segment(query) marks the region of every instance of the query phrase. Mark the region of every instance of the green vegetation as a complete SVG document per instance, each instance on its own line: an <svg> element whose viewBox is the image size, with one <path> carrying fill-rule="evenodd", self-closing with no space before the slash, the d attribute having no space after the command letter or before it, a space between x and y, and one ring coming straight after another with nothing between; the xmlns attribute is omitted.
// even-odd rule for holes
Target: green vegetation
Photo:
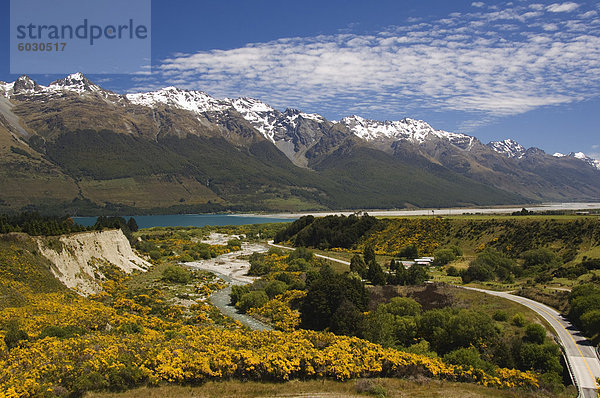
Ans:
<svg viewBox="0 0 600 398"><path fill-rule="evenodd" d="M12 306L18 306L26 304L28 300L28 295L34 292L42 293L67 292L68 290L62 283L55 278L51 271L52 265L48 260L40 254L37 244L32 237L22 234L12 234L8 235L0 235L0 297L0 310ZM57 238L47 237L43 240L49 245L58 244Z"/></svg>
<svg viewBox="0 0 600 398"><path fill-rule="evenodd" d="M174 265L170 265L162 271L162 279L169 282L183 284L188 283L192 277L190 271L180 266Z"/></svg>
<svg viewBox="0 0 600 398"><path fill-rule="evenodd" d="M569 296L569 301L570 305L569 316L581 329L585 334L591 337L597 336L600 332L600 284L584 284L574 287Z"/></svg>
<svg viewBox="0 0 600 398"><path fill-rule="evenodd" d="M442 358L448 364L473 367L490 374L503 367L534 371L542 375L545 387L557 393L563 391L561 356L558 346L548 337L545 327L537 323L538 317L528 312L528 318L508 304L510 311L502 310L505 299L489 298L466 301L461 296L477 293L454 290L435 284L418 287L429 277L426 268L416 265L406 269L391 260L388 273L382 270L372 246L366 244L362 256L356 253L351 259L350 272L335 273L327 266L317 261L303 248L299 248L287 255L273 248L269 253L251 255L251 270L263 278L250 285L233 289L231 299L239 309L252 314L265 314L269 304L283 297L293 279L298 278L294 289L303 289L305 294L298 305L292 306L291 310L299 310L300 327L316 330L327 330L339 334L360 337L381 345L419 354ZM390 288L404 289L400 285L413 285L406 288L421 289L422 293L411 296L390 293ZM306 267L299 276L289 266L299 258L306 258ZM380 289L387 293L383 300L371 293ZM365 284L359 277L362 271L371 286ZM486 307L488 300L493 300L494 308ZM460 249L447 248L455 256ZM495 259L499 254L495 252L487 255ZM382 282L377 278L379 273L384 276ZM305 279L305 288L300 282ZM256 308L247 308L249 303ZM277 291L269 293L275 286Z"/></svg>
<svg viewBox="0 0 600 398"><path fill-rule="evenodd" d="M433 256L435 269L429 274L434 280L452 283L475 283L492 289L507 290L519 290L522 294L564 310L568 304L563 289L567 290L581 283L597 283L600 279L600 220L595 216L522 214L513 216L481 215L467 215L452 217L413 217L377 219L370 229L356 238L345 248L333 247L322 253L349 261L368 246L372 247L377 256L377 261L386 273L386 266L394 277L388 276L390 283L402 284L403 270L395 271L398 259L411 260L420 256ZM345 231L335 230L335 217L326 220L307 217L287 228L281 236L294 245L296 237L308 235L313 243L323 244L318 238L324 234L314 232L325 230L328 237ZM352 261L352 271L359 272L362 267L357 258ZM363 271L361 277L368 278Z"/></svg>
<svg viewBox="0 0 600 398"><path fill-rule="evenodd" d="M35 212L24 212L19 214L0 214L0 234L4 234L12 232L23 232L33 236L37 236L42 235L46 236L66 234L68 233L84 231L88 229L74 222L70 217L43 216Z"/></svg>
<svg viewBox="0 0 600 398"><path fill-rule="evenodd" d="M275 238L275 242L282 242L290 240L292 236L294 237L293 244L296 246L305 246L323 249L334 248L351 248L355 243L378 223L377 219L368 215L360 216L353 215L347 216L336 216L334 215L316 219L311 216L302 217L294 222L287 228L278 233Z"/></svg>
<svg viewBox="0 0 600 398"><path fill-rule="evenodd" d="M521 269L517 267L516 262L505 255L493 249L487 249L481 253L470 263L468 268L461 273L462 278L464 283L468 283L472 281L486 281L498 279L506 282L514 281L514 276L521 273Z"/></svg>

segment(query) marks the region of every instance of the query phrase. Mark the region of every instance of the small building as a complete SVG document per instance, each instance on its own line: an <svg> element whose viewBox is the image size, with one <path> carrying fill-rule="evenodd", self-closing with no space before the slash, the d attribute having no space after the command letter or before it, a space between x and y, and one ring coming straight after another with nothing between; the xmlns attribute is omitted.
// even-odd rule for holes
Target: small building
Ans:
<svg viewBox="0 0 600 398"><path fill-rule="evenodd" d="M430 265L433 263L434 259L434 257L423 257L419 258L413 259L416 264L429 266Z"/></svg>

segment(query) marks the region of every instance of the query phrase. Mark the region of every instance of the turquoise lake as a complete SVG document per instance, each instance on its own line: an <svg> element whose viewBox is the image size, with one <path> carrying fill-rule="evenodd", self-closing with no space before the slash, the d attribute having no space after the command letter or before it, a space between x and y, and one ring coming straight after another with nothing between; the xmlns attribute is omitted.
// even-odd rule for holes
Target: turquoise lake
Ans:
<svg viewBox="0 0 600 398"><path fill-rule="evenodd" d="M295 218L279 218L255 216L224 214L185 214L181 215L157 215L133 216L137 223L139 228L146 228L172 226L189 226L200 227L209 225L212 226L237 225L255 224L285 222L290 222L295 220ZM94 225L96 221L96 217L74 217L75 222L84 226L90 226ZM131 216L123 216L126 220Z"/></svg>

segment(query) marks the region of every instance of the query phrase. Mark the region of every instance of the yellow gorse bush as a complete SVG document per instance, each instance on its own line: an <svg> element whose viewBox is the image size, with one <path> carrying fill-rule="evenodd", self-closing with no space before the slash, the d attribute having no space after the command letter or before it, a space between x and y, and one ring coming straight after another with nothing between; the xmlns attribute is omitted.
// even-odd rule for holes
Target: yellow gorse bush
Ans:
<svg viewBox="0 0 600 398"><path fill-rule="evenodd" d="M296 309L292 309L291 304L295 301L302 299L306 295L306 291L294 290L290 290L282 294L276 296L260 308L252 308L247 312L251 315L257 315L266 318L270 324L279 330L286 331L294 331L300 324L300 312Z"/></svg>
<svg viewBox="0 0 600 398"><path fill-rule="evenodd" d="M222 330L215 327L181 326L176 337L169 339L160 331L148 330L139 334L93 334L61 340L57 338L44 338L9 351L4 348L0 351L0 387L6 396L36 396L58 385L71 388L84 378L92 374L102 377L130 368L136 368L140 379L151 383L170 382L180 383L198 382L210 379L229 378L278 381L299 378L328 377L341 380L359 377L401 377L418 375L449 380L469 381L491 386L536 388L538 383L534 374L501 368L494 377L479 371L444 364L441 360L384 348L357 338L303 330L291 332L252 332L244 330Z"/></svg>
<svg viewBox="0 0 600 398"><path fill-rule="evenodd" d="M381 254L394 255L407 246L416 245L421 255L431 255L439 245L450 228L447 220L435 218L417 218L405 219L401 218L390 220L384 229L373 234L366 240L365 244L373 244L376 254Z"/></svg>

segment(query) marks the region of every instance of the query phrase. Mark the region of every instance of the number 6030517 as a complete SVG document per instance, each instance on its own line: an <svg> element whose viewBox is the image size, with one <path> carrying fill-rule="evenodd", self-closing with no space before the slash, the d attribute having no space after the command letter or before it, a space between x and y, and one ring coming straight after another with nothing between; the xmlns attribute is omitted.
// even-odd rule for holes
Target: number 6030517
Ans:
<svg viewBox="0 0 600 398"><path fill-rule="evenodd" d="M63 42L62 43L56 42L57 43L50 42L44 43L32 42L34 43L26 42L22 42L17 45L18 51L23 52L23 51L28 52L61 52L65 50L67 43Z"/></svg>

